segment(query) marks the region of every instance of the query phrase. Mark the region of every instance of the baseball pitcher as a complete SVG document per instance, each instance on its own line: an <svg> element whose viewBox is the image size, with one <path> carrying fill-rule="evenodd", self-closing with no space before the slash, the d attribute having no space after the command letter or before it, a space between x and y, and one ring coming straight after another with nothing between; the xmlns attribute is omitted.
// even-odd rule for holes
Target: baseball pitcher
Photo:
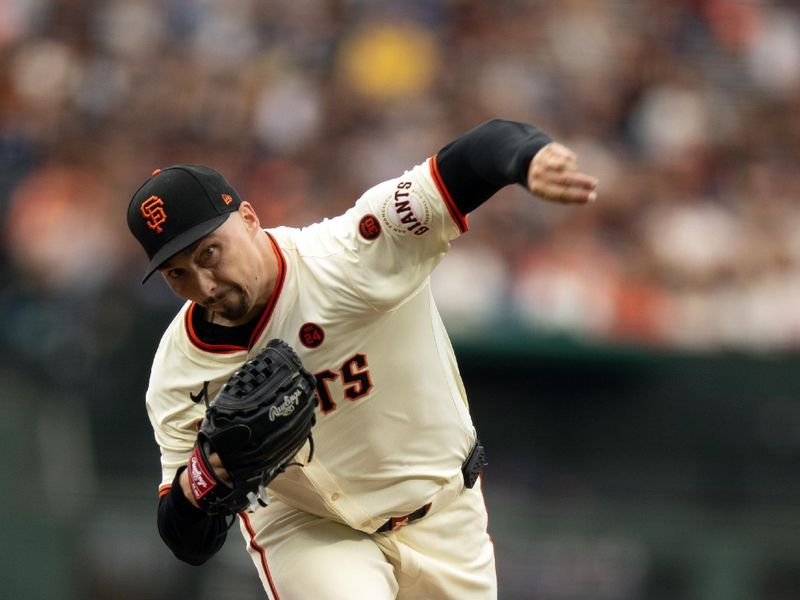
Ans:
<svg viewBox="0 0 800 600"><path fill-rule="evenodd" d="M164 333L154 357L145 403L161 453L162 478L157 521L162 538L179 559L199 566L220 549L233 522L237 522L269 599L493 599L498 590L480 478L487 457L474 428L453 351L432 297L429 277L455 238L468 230L468 215L502 187L517 183L544 200L580 204L595 201L597 180L578 171L575 154L532 125L496 119L463 134L420 165L365 192L345 214L303 228L263 227L255 211L217 171L197 165L176 165L156 171L134 194L127 211L128 226L150 259L143 279L157 272L185 303Z"/></svg>

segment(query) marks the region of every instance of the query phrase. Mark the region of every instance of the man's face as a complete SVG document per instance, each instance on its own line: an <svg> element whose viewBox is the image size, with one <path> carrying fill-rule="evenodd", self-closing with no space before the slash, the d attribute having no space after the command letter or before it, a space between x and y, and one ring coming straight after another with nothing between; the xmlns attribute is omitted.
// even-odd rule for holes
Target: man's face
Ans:
<svg viewBox="0 0 800 600"><path fill-rule="evenodd" d="M243 203L238 212L231 214L219 228L167 261L159 270L174 293L184 299L190 300L206 308L209 313L226 320L231 324L241 324L253 317L259 306L266 302L264 266L259 249L259 242L263 243L263 236L258 221L249 205Z"/></svg>

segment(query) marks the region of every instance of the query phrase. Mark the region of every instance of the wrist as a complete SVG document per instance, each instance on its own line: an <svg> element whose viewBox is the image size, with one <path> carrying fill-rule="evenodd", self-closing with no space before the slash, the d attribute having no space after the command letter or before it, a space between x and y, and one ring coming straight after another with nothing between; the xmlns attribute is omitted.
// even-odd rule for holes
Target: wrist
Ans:
<svg viewBox="0 0 800 600"><path fill-rule="evenodd" d="M190 502L197 508L200 508L192 493L192 487L189 483L189 469L183 468L178 476L178 481L180 485L181 491L186 499Z"/></svg>
<svg viewBox="0 0 800 600"><path fill-rule="evenodd" d="M173 484L173 492L178 491L185 501L195 508L200 509L199 505L195 499L191 489L188 470L186 467L182 467L178 472L176 476L175 481Z"/></svg>

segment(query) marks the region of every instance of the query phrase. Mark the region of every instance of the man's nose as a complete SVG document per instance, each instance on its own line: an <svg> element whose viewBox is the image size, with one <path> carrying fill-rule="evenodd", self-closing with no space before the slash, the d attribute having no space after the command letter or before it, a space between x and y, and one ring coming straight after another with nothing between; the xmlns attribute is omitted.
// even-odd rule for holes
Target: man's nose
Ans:
<svg viewBox="0 0 800 600"><path fill-rule="evenodd" d="M216 291L216 283L212 275L207 271L202 269L197 272L197 282L199 294L205 299L213 298Z"/></svg>

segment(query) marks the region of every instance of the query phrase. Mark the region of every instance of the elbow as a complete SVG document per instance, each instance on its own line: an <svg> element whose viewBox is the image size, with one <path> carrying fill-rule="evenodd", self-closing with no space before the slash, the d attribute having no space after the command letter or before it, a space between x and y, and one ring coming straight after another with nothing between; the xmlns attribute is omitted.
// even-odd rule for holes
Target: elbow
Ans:
<svg viewBox="0 0 800 600"><path fill-rule="evenodd" d="M203 565L210 559L212 555L206 554L201 554L184 550L186 549L171 548L174 556L181 561L195 567Z"/></svg>
<svg viewBox="0 0 800 600"><path fill-rule="evenodd" d="M175 504L175 498L171 495L166 495L160 500L157 521L157 526L160 537L165 544L179 560L193 566L200 566L209 560L224 544L227 532L226 522L224 518L212 518L188 505L183 507L183 512Z"/></svg>
<svg viewBox="0 0 800 600"><path fill-rule="evenodd" d="M187 539L175 534L175 532L168 533L164 531L160 531L162 540L178 560L193 566L200 566L207 562L220 548L222 544L218 543L208 543L204 540L191 539Z"/></svg>

